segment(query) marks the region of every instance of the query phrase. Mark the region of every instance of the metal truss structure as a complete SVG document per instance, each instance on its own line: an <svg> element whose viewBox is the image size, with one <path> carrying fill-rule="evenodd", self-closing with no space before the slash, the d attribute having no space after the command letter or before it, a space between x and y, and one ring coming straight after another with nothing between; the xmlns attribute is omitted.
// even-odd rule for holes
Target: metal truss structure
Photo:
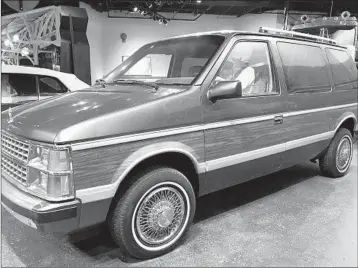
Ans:
<svg viewBox="0 0 358 268"><path fill-rule="evenodd" d="M39 53L54 53L54 50L46 50L46 47L61 46L60 25L60 7L52 6L14 14L2 17L2 27L1 31L2 39L1 50L2 62L6 64L19 65L19 61L20 57L25 57L29 59L33 65L38 65L39 61L38 56Z"/></svg>

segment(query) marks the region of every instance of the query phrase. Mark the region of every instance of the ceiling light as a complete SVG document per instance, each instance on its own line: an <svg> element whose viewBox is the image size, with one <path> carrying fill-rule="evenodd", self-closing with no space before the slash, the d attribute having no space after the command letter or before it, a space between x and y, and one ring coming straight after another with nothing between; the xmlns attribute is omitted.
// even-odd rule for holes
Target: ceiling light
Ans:
<svg viewBox="0 0 358 268"><path fill-rule="evenodd" d="M138 12L139 8L136 6L134 6L133 9L134 12Z"/></svg>
<svg viewBox="0 0 358 268"><path fill-rule="evenodd" d="M12 39L14 43L15 41L15 43L19 42L19 38L20 39L18 34L15 34Z"/></svg>
<svg viewBox="0 0 358 268"><path fill-rule="evenodd" d="M23 47L25 48L21 49L20 54L23 56L28 56L30 53L29 49L27 47Z"/></svg>
<svg viewBox="0 0 358 268"><path fill-rule="evenodd" d="M200 0L195 1L200 4L202 1Z"/></svg>

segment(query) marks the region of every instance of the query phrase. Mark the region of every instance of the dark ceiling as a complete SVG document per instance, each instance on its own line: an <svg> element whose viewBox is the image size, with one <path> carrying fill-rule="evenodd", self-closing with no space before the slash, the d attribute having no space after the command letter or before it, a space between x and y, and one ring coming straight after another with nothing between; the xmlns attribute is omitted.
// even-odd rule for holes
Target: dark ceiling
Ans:
<svg viewBox="0 0 358 268"><path fill-rule="evenodd" d="M203 14L230 15L240 16L249 13L261 13L269 11L273 12L278 11L281 13L287 2L286 0L250 0L243 1L239 0L231 1L220 0L222 1L204 0L200 1L194 0L134 0L130 1L122 0L82 0L97 10L103 12L111 10L117 10L128 11L133 9L134 5L147 10L152 3L152 8L156 12L186 13ZM320 13L321 12L330 13L331 7L333 17L348 9L353 16L358 16L358 0L333 0L333 7L332 0L289 0L289 11L299 11L303 12L307 11ZM40 0L38 7L53 5L62 5L79 6L79 0ZM2 0L2 16L16 12L8 7ZM14 1L27 1L25 0L11 0Z"/></svg>

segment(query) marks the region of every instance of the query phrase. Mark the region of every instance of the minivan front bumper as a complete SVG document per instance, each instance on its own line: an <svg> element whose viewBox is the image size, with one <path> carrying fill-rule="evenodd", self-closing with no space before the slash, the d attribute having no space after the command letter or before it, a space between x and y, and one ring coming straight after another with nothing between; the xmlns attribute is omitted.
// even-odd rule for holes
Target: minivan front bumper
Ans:
<svg viewBox="0 0 358 268"><path fill-rule="evenodd" d="M59 203L48 202L23 192L2 177L2 185L1 202L3 207L18 220L31 227L43 232L53 232L68 233L77 229L79 225L80 207L80 201L76 200Z"/></svg>

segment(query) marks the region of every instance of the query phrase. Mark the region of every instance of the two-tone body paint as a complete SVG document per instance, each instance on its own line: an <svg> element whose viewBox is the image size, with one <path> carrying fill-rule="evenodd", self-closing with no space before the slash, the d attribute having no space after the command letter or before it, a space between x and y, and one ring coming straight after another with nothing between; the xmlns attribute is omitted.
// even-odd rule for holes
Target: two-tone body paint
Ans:
<svg viewBox="0 0 358 268"><path fill-rule="evenodd" d="M184 91L164 97L154 98L145 101L141 98L131 101L123 101L124 107L107 114L109 107L102 107L103 115L82 122L73 126L57 126L51 134L42 136L58 145L70 145L72 149L72 157L77 198L81 201L81 213L80 228L105 221L111 201L127 174L142 161L158 154L177 153L186 156L193 164L199 176L199 196L204 194L264 175L314 157L326 148L339 126L347 119L353 119L357 131L357 90L339 92L332 88L332 93L320 93L316 96L302 94L291 96L287 94L281 63L275 43L279 39L267 36L243 35L229 36L191 87ZM269 46L275 79L275 85L281 94L275 95L217 101L213 104L206 96L213 78L230 50L237 41L253 41L266 42ZM12 124L10 128L18 134L27 137L31 134ZM275 116L282 116L283 124L275 124ZM21 119L21 111L16 111L21 123L27 124L25 117ZM101 96L108 105L114 105L106 96ZM47 106L45 101L39 108ZM78 99L71 104L82 101ZM9 119L3 116L3 121Z"/></svg>
<svg viewBox="0 0 358 268"><path fill-rule="evenodd" d="M215 191L242 182L291 166L316 156L327 147L337 128L341 123L350 118L356 121L357 100L354 90L345 94L337 92L313 94L317 97L312 100L312 94L300 94L291 96L287 94L281 63L275 48L275 39L269 38L251 38L246 36L231 39L216 59L201 86L194 87L188 91L192 94L199 93L202 110L202 123L173 129L139 134L140 138L132 137L123 138L119 145L94 149L95 155L99 157L113 155L107 167L101 169L103 163L90 160L91 168L86 167L86 162L78 171L83 170L78 181L78 194L85 201L92 202L98 199L92 197L97 194L110 199L114 194L127 173L141 161L154 155L169 152L175 152L184 154L190 157L199 174L200 195ZM207 97L207 92L210 88L211 81L234 44L239 41L255 41L266 42L269 46L275 81L278 95L225 100L212 103ZM283 116L283 124L276 124L274 120L276 116ZM74 144L73 148L83 148L91 144ZM82 158L81 151L73 153L75 158ZM108 139L107 144L116 143L116 139ZM86 189L93 186L91 195ZM92 181L87 177L95 174Z"/></svg>

